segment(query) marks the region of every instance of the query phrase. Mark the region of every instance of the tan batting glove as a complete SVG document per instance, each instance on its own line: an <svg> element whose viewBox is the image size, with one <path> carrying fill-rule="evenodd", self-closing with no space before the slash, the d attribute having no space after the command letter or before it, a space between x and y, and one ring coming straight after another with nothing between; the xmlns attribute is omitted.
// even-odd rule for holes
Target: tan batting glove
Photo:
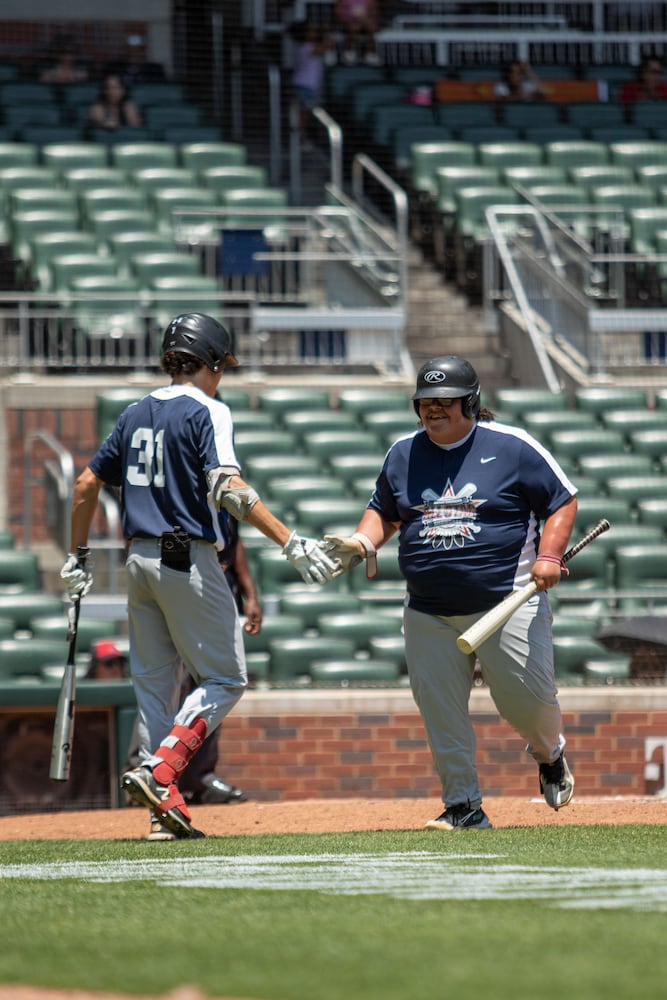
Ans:
<svg viewBox="0 0 667 1000"><path fill-rule="evenodd" d="M377 550L368 537L360 532L355 532L351 537L343 537L325 534L323 547L328 554L339 561L342 567L343 571L347 571L358 565L366 559L366 575L368 579L373 579L377 574Z"/></svg>

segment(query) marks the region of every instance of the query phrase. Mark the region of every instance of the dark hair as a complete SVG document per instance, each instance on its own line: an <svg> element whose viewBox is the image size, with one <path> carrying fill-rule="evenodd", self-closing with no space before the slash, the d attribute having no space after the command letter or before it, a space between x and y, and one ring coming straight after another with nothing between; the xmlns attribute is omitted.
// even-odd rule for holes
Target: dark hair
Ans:
<svg viewBox="0 0 667 1000"><path fill-rule="evenodd" d="M180 375L192 375L205 366L205 363L192 355L181 352L173 351L169 351L162 357L160 365L161 370L172 377Z"/></svg>

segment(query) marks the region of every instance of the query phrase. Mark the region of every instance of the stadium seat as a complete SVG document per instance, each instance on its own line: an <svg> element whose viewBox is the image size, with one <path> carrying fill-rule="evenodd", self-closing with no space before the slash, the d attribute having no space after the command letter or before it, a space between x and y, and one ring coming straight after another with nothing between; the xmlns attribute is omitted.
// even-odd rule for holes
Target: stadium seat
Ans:
<svg viewBox="0 0 667 1000"><path fill-rule="evenodd" d="M271 659L270 664L270 678L272 682L304 680L310 677L311 665L314 661L333 658L352 658L354 653L354 645L352 641L328 636L303 636L287 638L276 638L270 641L269 646Z"/></svg>
<svg viewBox="0 0 667 1000"><path fill-rule="evenodd" d="M568 169L573 166L596 165L609 163L609 151L606 144L587 140L565 141L548 142L544 149L545 162Z"/></svg>
<svg viewBox="0 0 667 1000"><path fill-rule="evenodd" d="M213 191L218 195L232 189L245 188L265 188L267 184L267 175L264 166L239 165L237 166L218 166L205 168L198 173L199 181L203 186Z"/></svg>
<svg viewBox="0 0 667 1000"><path fill-rule="evenodd" d="M609 520L613 528L632 523L632 517L630 505L627 501L619 497L613 498L607 496L589 497L578 497L578 504L575 525L582 534L593 528L602 518Z"/></svg>
<svg viewBox="0 0 667 1000"><path fill-rule="evenodd" d="M583 668L584 683L588 685L610 685L628 680L631 676L631 656L606 651L602 656L588 658L584 663Z"/></svg>
<svg viewBox="0 0 667 1000"><path fill-rule="evenodd" d="M299 637L303 634L304 622L302 618L294 614L282 613L278 614L268 614L264 615L260 632L252 635L244 632L244 645L246 654L265 653L269 651L271 641L278 638L288 638Z"/></svg>
<svg viewBox="0 0 667 1000"><path fill-rule="evenodd" d="M374 106L370 112L367 121L369 139L378 146L388 146L395 132L399 132L404 127L422 126L427 127L434 125L434 118L432 108L411 103L400 99L396 101L391 101Z"/></svg>
<svg viewBox="0 0 667 1000"><path fill-rule="evenodd" d="M78 209L36 210L19 211L12 213L10 227L12 251L15 257L30 262L31 244L37 235L58 231L69 231L78 229L79 224Z"/></svg>
<svg viewBox="0 0 667 1000"><path fill-rule="evenodd" d="M510 166L502 168L501 179L503 183L520 186L529 190L535 186L549 184L561 184L566 182L567 177L566 170L562 167L541 163L531 165Z"/></svg>
<svg viewBox="0 0 667 1000"><path fill-rule="evenodd" d="M391 409L397 411L413 412L411 393L406 390L385 388L380 389L366 388L358 389L342 389L337 396L337 405L342 410L354 412L360 422L365 414L375 410L384 411Z"/></svg>
<svg viewBox="0 0 667 1000"><path fill-rule="evenodd" d="M623 498L634 507L640 499L660 498L667 495L667 475L647 474L646 475L622 476L609 478L606 483L606 488L610 496ZM625 467L619 464L620 469Z"/></svg>
<svg viewBox="0 0 667 1000"><path fill-rule="evenodd" d="M473 164L471 165L455 165L437 168L435 174L435 208L439 213L454 216L456 212L457 206L455 197L456 191L463 187L470 187L480 185L493 185L499 183L500 173L499 168L488 165ZM448 228L453 227L453 221Z"/></svg>
<svg viewBox="0 0 667 1000"><path fill-rule="evenodd" d="M141 107L145 105L179 105L185 101L185 93L183 84L175 81L157 81L151 82L136 82L131 85L129 92L130 98Z"/></svg>
<svg viewBox="0 0 667 1000"><path fill-rule="evenodd" d="M452 141L454 137L452 131L449 127L436 124L426 125L405 125L400 129L395 131L390 138L390 158L396 169L405 177L409 179L413 160L412 153L413 146L428 143L435 143Z"/></svg>
<svg viewBox="0 0 667 1000"><path fill-rule="evenodd" d="M348 112L357 126L366 126L372 109L376 106L393 101L399 101L406 91L401 83L384 82L374 83L360 83L356 85L349 95L349 100L346 104Z"/></svg>
<svg viewBox="0 0 667 1000"><path fill-rule="evenodd" d="M240 461L244 462L252 456L261 455L290 455L296 451L296 443L293 435L286 431L277 429L270 432L264 430L246 431L235 433L235 450Z"/></svg>
<svg viewBox="0 0 667 1000"><path fill-rule="evenodd" d="M574 400L577 409L590 412L599 417L608 410L639 409L648 405L648 396L646 390L640 388L620 386L586 386L575 389Z"/></svg>
<svg viewBox="0 0 667 1000"><path fill-rule="evenodd" d="M496 125L473 125L459 128L457 135L461 141L471 143L476 146L489 143L513 143L520 140L520 135L519 130L508 126L498 124Z"/></svg>
<svg viewBox="0 0 667 1000"><path fill-rule="evenodd" d="M61 174L64 185L80 194L87 190L103 188L107 189L111 187L126 188L127 180L125 173L117 167L101 166L88 166L67 169Z"/></svg>
<svg viewBox="0 0 667 1000"><path fill-rule="evenodd" d="M593 415L584 411L568 410L558 411L542 410L535 409L524 413L523 423L528 431L544 444L551 444L551 434L557 431L567 430L585 432L588 428L592 429L597 425Z"/></svg>
<svg viewBox="0 0 667 1000"><path fill-rule="evenodd" d="M360 609L359 611L334 613L321 615L317 621L317 627L320 634L327 637L348 639L353 643L355 651L370 653L370 639L376 636L401 636L401 622L388 615L384 615L380 612L370 615Z"/></svg>
<svg viewBox="0 0 667 1000"><path fill-rule="evenodd" d="M613 660L614 654L608 653L604 646L591 636L570 634L568 635L553 635L554 667L557 681L563 682L567 681L582 682L584 674L584 666L586 661L592 659L600 660L608 657Z"/></svg>
<svg viewBox="0 0 667 1000"><path fill-rule="evenodd" d="M263 412L253 408L237 409L233 415L235 432L241 432L249 430L274 429L274 424L269 414ZM274 475L276 474L274 463Z"/></svg>
<svg viewBox="0 0 667 1000"><path fill-rule="evenodd" d="M303 450L307 453L314 455L323 460L328 460L330 456L354 452L359 453L365 451L381 460L383 452L382 446L374 433L366 430L359 429L344 431L321 431L303 434L301 438Z"/></svg>
<svg viewBox="0 0 667 1000"><path fill-rule="evenodd" d="M657 526L662 530L663 534L667 534L667 497L663 498L639 499L635 505L639 524L643 524Z"/></svg>
<svg viewBox="0 0 667 1000"><path fill-rule="evenodd" d="M629 184L625 185L616 184L597 187L592 191L592 203L599 207L608 206L608 211L596 213L595 224L597 229L603 231L610 230L626 239L630 238L630 210L652 207L655 201L654 192L648 187L638 184Z"/></svg>
<svg viewBox="0 0 667 1000"><path fill-rule="evenodd" d="M412 188L417 192L434 197L437 192L436 173L437 167L473 165L477 157L475 147L470 143L463 143L459 141L446 141L444 142L427 142L414 144L411 149L411 180Z"/></svg>
<svg viewBox="0 0 667 1000"><path fill-rule="evenodd" d="M496 118L495 107L489 102L446 102L437 105L435 109L435 118L438 123L459 130L468 127L488 127L496 125Z"/></svg>
<svg viewBox="0 0 667 1000"><path fill-rule="evenodd" d="M15 166L26 166L38 164L38 147L29 143L9 141L0 141L0 169Z"/></svg>
<svg viewBox="0 0 667 1000"><path fill-rule="evenodd" d="M51 211L69 212L74 218L78 218L78 206L76 194L69 190L51 185L43 187L25 187L15 188L8 192L9 205L12 216L22 212Z"/></svg>
<svg viewBox="0 0 667 1000"><path fill-rule="evenodd" d="M130 230L112 234L108 241L109 249L118 262L119 268L129 272L130 262L132 258L138 254L167 253L173 252L176 248L176 244L173 238L163 233L159 233L155 230L139 231Z"/></svg>
<svg viewBox="0 0 667 1000"><path fill-rule="evenodd" d="M294 505L295 519L297 525L309 534L321 536L327 533L335 533L340 534L344 527L348 527L350 532L354 530L364 510L364 505L358 498L346 496L343 492L341 496L313 497L297 500Z"/></svg>
<svg viewBox="0 0 667 1000"><path fill-rule="evenodd" d="M197 186L197 177L194 170L180 166L159 166L155 167L144 167L131 171L127 175L128 181L147 194L164 187L188 187Z"/></svg>
<svg viewBox="0 0 667 1000"><path fill-rule="evenodd" d="M582 129L574 125L563 123L542 126L532 126L522 129L523 137L526 141L537 143L545 148L552 143L573 142L578 142L585 141L585 135Z"/></svg>
<svg viewBox="0 0 667 1000"><path fill-rule="evenodd" d="M590 197L596 188L602 186L633 183L635 178L633 170L629 167L624 165L607 163L595 165L575 166L569 168L569 181L584 189Z"/></svg>
<svg viewBox="0 0 667 1000"><path fill-rule="evenodd" d="M63 176L73 170L94 167L103 167L108 166L108 151L106 146L88 142L73 143L55 143L44 145L41 150L41 159L42 163L54 169L59 175Z"/></svg>
<svg viewBox="0 0 667 1000"><path fill-rule="evenodd" d="M609 147L610 162L627 166L636 170L638 166L659 163L667 163L667 142L650 141L624 142L610 142Z"/></svg>
<svg viewBox="0 0 667 1000"><path fill-rule="evenodd" d="M460 188L455 192L456 216L455 233L464 240L477 242L487 237L489 233L486 217L486 209L494 206L511 205L517 204L519 199L515 189L505 185L474 185Z"/></svg>
<svg viewBox="0 0 667 1000"><path fill-rule="evenodd" d="M617 410L614 408L603 411L600 416L604 427L616 430L623 434L627 442L631 444L631 434L639 430L659 429L667 427L667 411L642 408Z"/></svg>
<svg viewBox="0 0 667 1000"><path fill-rule="evenodd" d="M98 251L98 241L91 233L74 230L57 230L50 232L38 233L30 242L30 263L32 279L37 281L40 291L50 290L52 286L52 276L50 264L54 257L72 254L91 254Z"/></svg>
<svg viewBox="0 0 667 1000"><path fill-rule="evenodd" d="M205 142L185 143L180 146L179 153L179 160L183 166L195 170L199 176L205 170L212 167L233 166L240 166L245 164L247 160L247 149L242 143L221 142Z"/></svg>
<svg viewBox="0 0 667 1000"><path fill-rule="evenodd" d="M360 611L361 605L358 595L341 591L330 590L327 586L320 589L295 590L283 593L280 600L282 614L294 615L302 619L304 627L316 631L318 626L318 619L323 615L347 614Z"/></svg>
<svg viewBox="0 0 667 1000"><path fill-rule="evenodd" d="M197 186L175 187L156 188L151 193L151 200L159 230L174 235L180 243L196 242L218 232L219 222L209 216L208 210L215 207L216 199L213 192Z"/></svg>
<svg viewBox="0 0 667 1000"><path fill-rule="evenodd" d="M405 659L405 642L401 633L396 635L374 636L369 639L369 646L372 656L381 659L386 659L393 660L397 665L401 674L407 674L407 667Z"/></svg>
<svg viewBox="0 0 667 1000"><path fill-rule="evenodd" d="M657 192L661 188L667 185L667 162L661 163L642 164L635 167L634 172L636 176L637 182ZM628 171L632 169L630 166L622 168ZM667 103L664 108L667 110Z"/></svg>
<svg viewBox="0 0 667 1000"><path fill-rule="evenodd" d="M35 553L21 549L0 549L0 593L13 594L28 592L35 592L39 589L41 577L38 557Z"/></svg>
<svg viewBox="0 0 667 1000"><path fill-rule="evenodd" d="M586 476L594 478L603 486L608 479L616 477L621 469L625 476L639 476L650 475L653 470L653 462L649 456L638 454L627 453L622 456L613 454L590 454L584 453L579 456L578 465L579 470Z"/></svg>
<svg viewBox="0 0 667 1000"><path fill-rule="evenodd" d="M348 484L351 488L353 483L363 477L375 479L379 472L380 467L375 454L361 453L348 453L332 456L326 461L332 472Z"/></svg>
<svg viewBox="0 0 667 1000"><path fill-rule="evenodd" d="M112 186L92 188L81 192L80 199L83 223L89 223L102 212L122 210L123 211L146 211L148 207L148 201L145 193L140 190L127 187Z"/></svg>
<svg viewBox="0 0 667 1000"><path fill-rule="evenodd" d="M538 388L528 387L509 387L498 389L495 394L494 402L497 409L522 423L524 415L537 409L542 412L551 411L565 411L568 407L568 397L563 391L549 392L542 387Z"/></svg>
<svg viewBox="0 0 667 1000"><path fill-rule="evenodd" d="M184 103L180 104L154 105L143 107L143 114L145 125L150 131L157 135L161 134L165 128L198 126L209 124L204 119L203 110L197 105Z"/></svg>
<svg viewBox="0 0 667 1000"><path fill-rule="evenodd" d="M49 286L60 294L65 293L72 287L72 282L77 279L90 276L99 277L116 275L116 264L113 258L102 256L95 250L90 252L83 252L68 254L59 254L52 257L49 265L51 274Z"/></svg>
<svg viewBox="0 0 667 1000"><path fill-rule="evenodd" d="M557 105L540 102L533 103L517 101L505 103L502 108L502 120L504 124L517 129L523 133L527 129L539 127L557 126L560 122L560 110Z"/></svg>
<svg viewBox="0 0 667 1000"><path fill-rule="evenodd" d="M655 429L639 430L630 433L630 447L632 452L643 455L649 456L654 463L658 463L667 453L667 427L653 428Z"/></svg>
<svg viewBox="0 0 667 1000"><path fill-rule="evenodd" d="M664 609L667 605L667 543L622 546L615 551L615 586L622 594L618 601L619 608L625 613L649 611L654 607Z"/></svg>
<svg viewBox="0 0 667 1000"><path fill-rule="evenodd" d="M100 240L109 242L117 234L129 231L153 231L157 233L156 223L152 212L147 209L117 209L97 212L88 222L88 227Z"/></svg>
<svg viewBox="0 0 667 1000"><path fill-rule="evenodd" d="M364 659L356 659L350 658L312 660L310 667L310 676L313 683L318 684L343 685L385 684L398 681L400 677L400 668L394 661L374 658Z"/></svg>
<svg viewBox="0 0 667 1000"><path fill-rule="evenodd" d="M90 652L91 646L98 640L118 634L118 624L103 618L88 617L83 614L79 619L77 631L77 653ZM67 619L62 615L57 616L38 616L30 621L30 630L35 639L47 639L55 644L59 644L66 657L67 645ZM63 666L65 661L63 657Z"/></svg>
<svg viewBox="0 0 667 1000"><path fill-rule="evenodd" d="M109 153L111 165L116 166L125 171L128 175L137 170L150 167L171 166L177 166L177 151L173 145L160 142L135 142L114 144Z"/></svg>
<svg viewBox="0 0 667 1000"><path fill-rule="evenodd" d="M42 667L60 661L65 662L67 655L66 627L61 641L56 641L52 639L24 638L10 638L0 639L0 678L11 679L22 677L36 680L40 679Z"/></svg>
<svg viewBox="0 0 667 1000"><path fill-rule="evenodd" d="M145 332L142 315L137 309L137 293L139 289L137 282L130 277L121 276L117 275L91 275L75 277L70 280L69 286L73 295L77 297L73 309L74 316L73 323L77 332L107 345L121 339L142 337Z"/></svg>
<svg viewBox="0 0 667 1000"><path fill-rule="evenodd" d="M184 250L172 250L174 251L141 253L133 254L129 259L130 271L144 288L152 285L156 278L179 276L199 276L201 272L201 263L199 257Z"/></svg>
<svg viewBox="0 0 667 1000"><path fill-rule="evenodd" d="M326 502L345 495L345 484L341 481L332 476L319 474L300 477L295 475L283 476L275 476L269 479L266 484L266 492L270 501L276 500L280 502L285 511L295 511L300 503L310 498Z"/></svg>
<svg viewBox="0 0 667 1000"><path fill-rule="evenodd" d="M482 143L477 148L477 156L480 164L493 167L500 172L509 167L516 166L539 165L543 163L543 148L537 144L520 140L513 142L500 142Z"/></svg>
<svg viewBox="0 0 667 1000"><path fill-rule="evenodd" d="M249 455L243 463L243 474L261 495L268 481L276 477L277 465L275 457L269 454ZM303 478L309 476L318 476L322 474L322 466L318 459L312 456L300 454L291 454L289 464L290 474L298 478ZM238 411L232 410L235 428L235 437L238 437L237 425Z"/></svg>
<svg viewBox="0 0 667 1000"><path fill-rule="evenodd" d="M626 449L625 437L618 431L594 427L586 427L582 429L555 431L550 434L551 447L557 459L565 458L571 460L575 460L583 454L606 454L616 455L618 462L622 461L623 454Z"/></svg>
<svg viewBox="0 0 667 1000"><path fill-rule="evenodd" d="M580 101L566 105L566 122L575 126L588 133L592 128L603 127L617 127L625 125L625 109L620 103L610 102L603 103L598 101L594 102Z"/></svg>
<svg viewBox="0 0 667 1000"><path fill-rule="evenodd" d="M283 414L279 423L300 439L303 434L321 431L353 430L358 427L354 414L347 411L328 408L321 409L307 409L290 411Z"/></svg>
<svg viewBox="0 0 667 1000"><path fill-rule="evenodd" d="M177 312L188 311L216 314L220 311L220 288L217 278L206 275L184 275L170 274L153 278L149 288L155 320L161 333Z"/></svg>
<svg viewBox="0 0 667 1000"><path fill-rule="evenodd" d="M310 388L303 386L284 387L260 390L257 399L258 408L273 415L278 423L282 422L283 415L290 412L297 412L305 409L312 410L321 410L330 406L330 392L325 389Z"/></svg>
<svg viewBox="0 0 667 1000"><path fill-rule="evenodd" d="M10 594L0 594L0 617L13 619L16 630L29 630L31 620L40 615L62 615L66 618L66 604L64 600L56 595L39 591L27 591L22 593Z"/></svg>

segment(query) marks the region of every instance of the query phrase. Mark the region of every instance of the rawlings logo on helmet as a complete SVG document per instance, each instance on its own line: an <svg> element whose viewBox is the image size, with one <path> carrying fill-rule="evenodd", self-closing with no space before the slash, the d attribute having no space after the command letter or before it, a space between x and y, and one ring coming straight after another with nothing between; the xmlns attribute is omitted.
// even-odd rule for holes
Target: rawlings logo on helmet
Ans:
<svg viewBox="0 0 667 1000"><path fill-rule="evenodd" d="M426 372L423 376L423 381L424 381L430 384L435 384L440 383L446 381L446 375L444 372L437 370L431 370Z"/></svg>

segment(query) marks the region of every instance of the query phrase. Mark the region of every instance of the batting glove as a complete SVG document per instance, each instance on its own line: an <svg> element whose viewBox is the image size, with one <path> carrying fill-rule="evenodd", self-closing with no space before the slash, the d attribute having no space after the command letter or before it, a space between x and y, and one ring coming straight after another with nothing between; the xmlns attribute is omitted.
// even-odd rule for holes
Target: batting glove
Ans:
<svg viewBox="0 0 667 1000"><path fill-rule="evenodd" d="M315 540L300 536L294 530L282 550L287 559L297 570L305 582L309 584L323 584L341 573L340 564L330 557L318 544Z"/></svg>
<svg viewBox="0 0 667 1000"><path fill-rule="evenodd" d="M356 531L351 537L343 537L325 534L323 546L325 551L340 563L343 571L347 571L367 560L366 573L368 579L374 578L377 574L377 550L368 537Z"/></svg>
<svg viewBox="0 0 667 1000"><path fill-rule="evenodd" d="M93 580L92 573L86 568L81 566L76 555L69 553L66 561L60 572L60 576L66 585L70 599L75 600L86 596L92 587Z"/></svg>

